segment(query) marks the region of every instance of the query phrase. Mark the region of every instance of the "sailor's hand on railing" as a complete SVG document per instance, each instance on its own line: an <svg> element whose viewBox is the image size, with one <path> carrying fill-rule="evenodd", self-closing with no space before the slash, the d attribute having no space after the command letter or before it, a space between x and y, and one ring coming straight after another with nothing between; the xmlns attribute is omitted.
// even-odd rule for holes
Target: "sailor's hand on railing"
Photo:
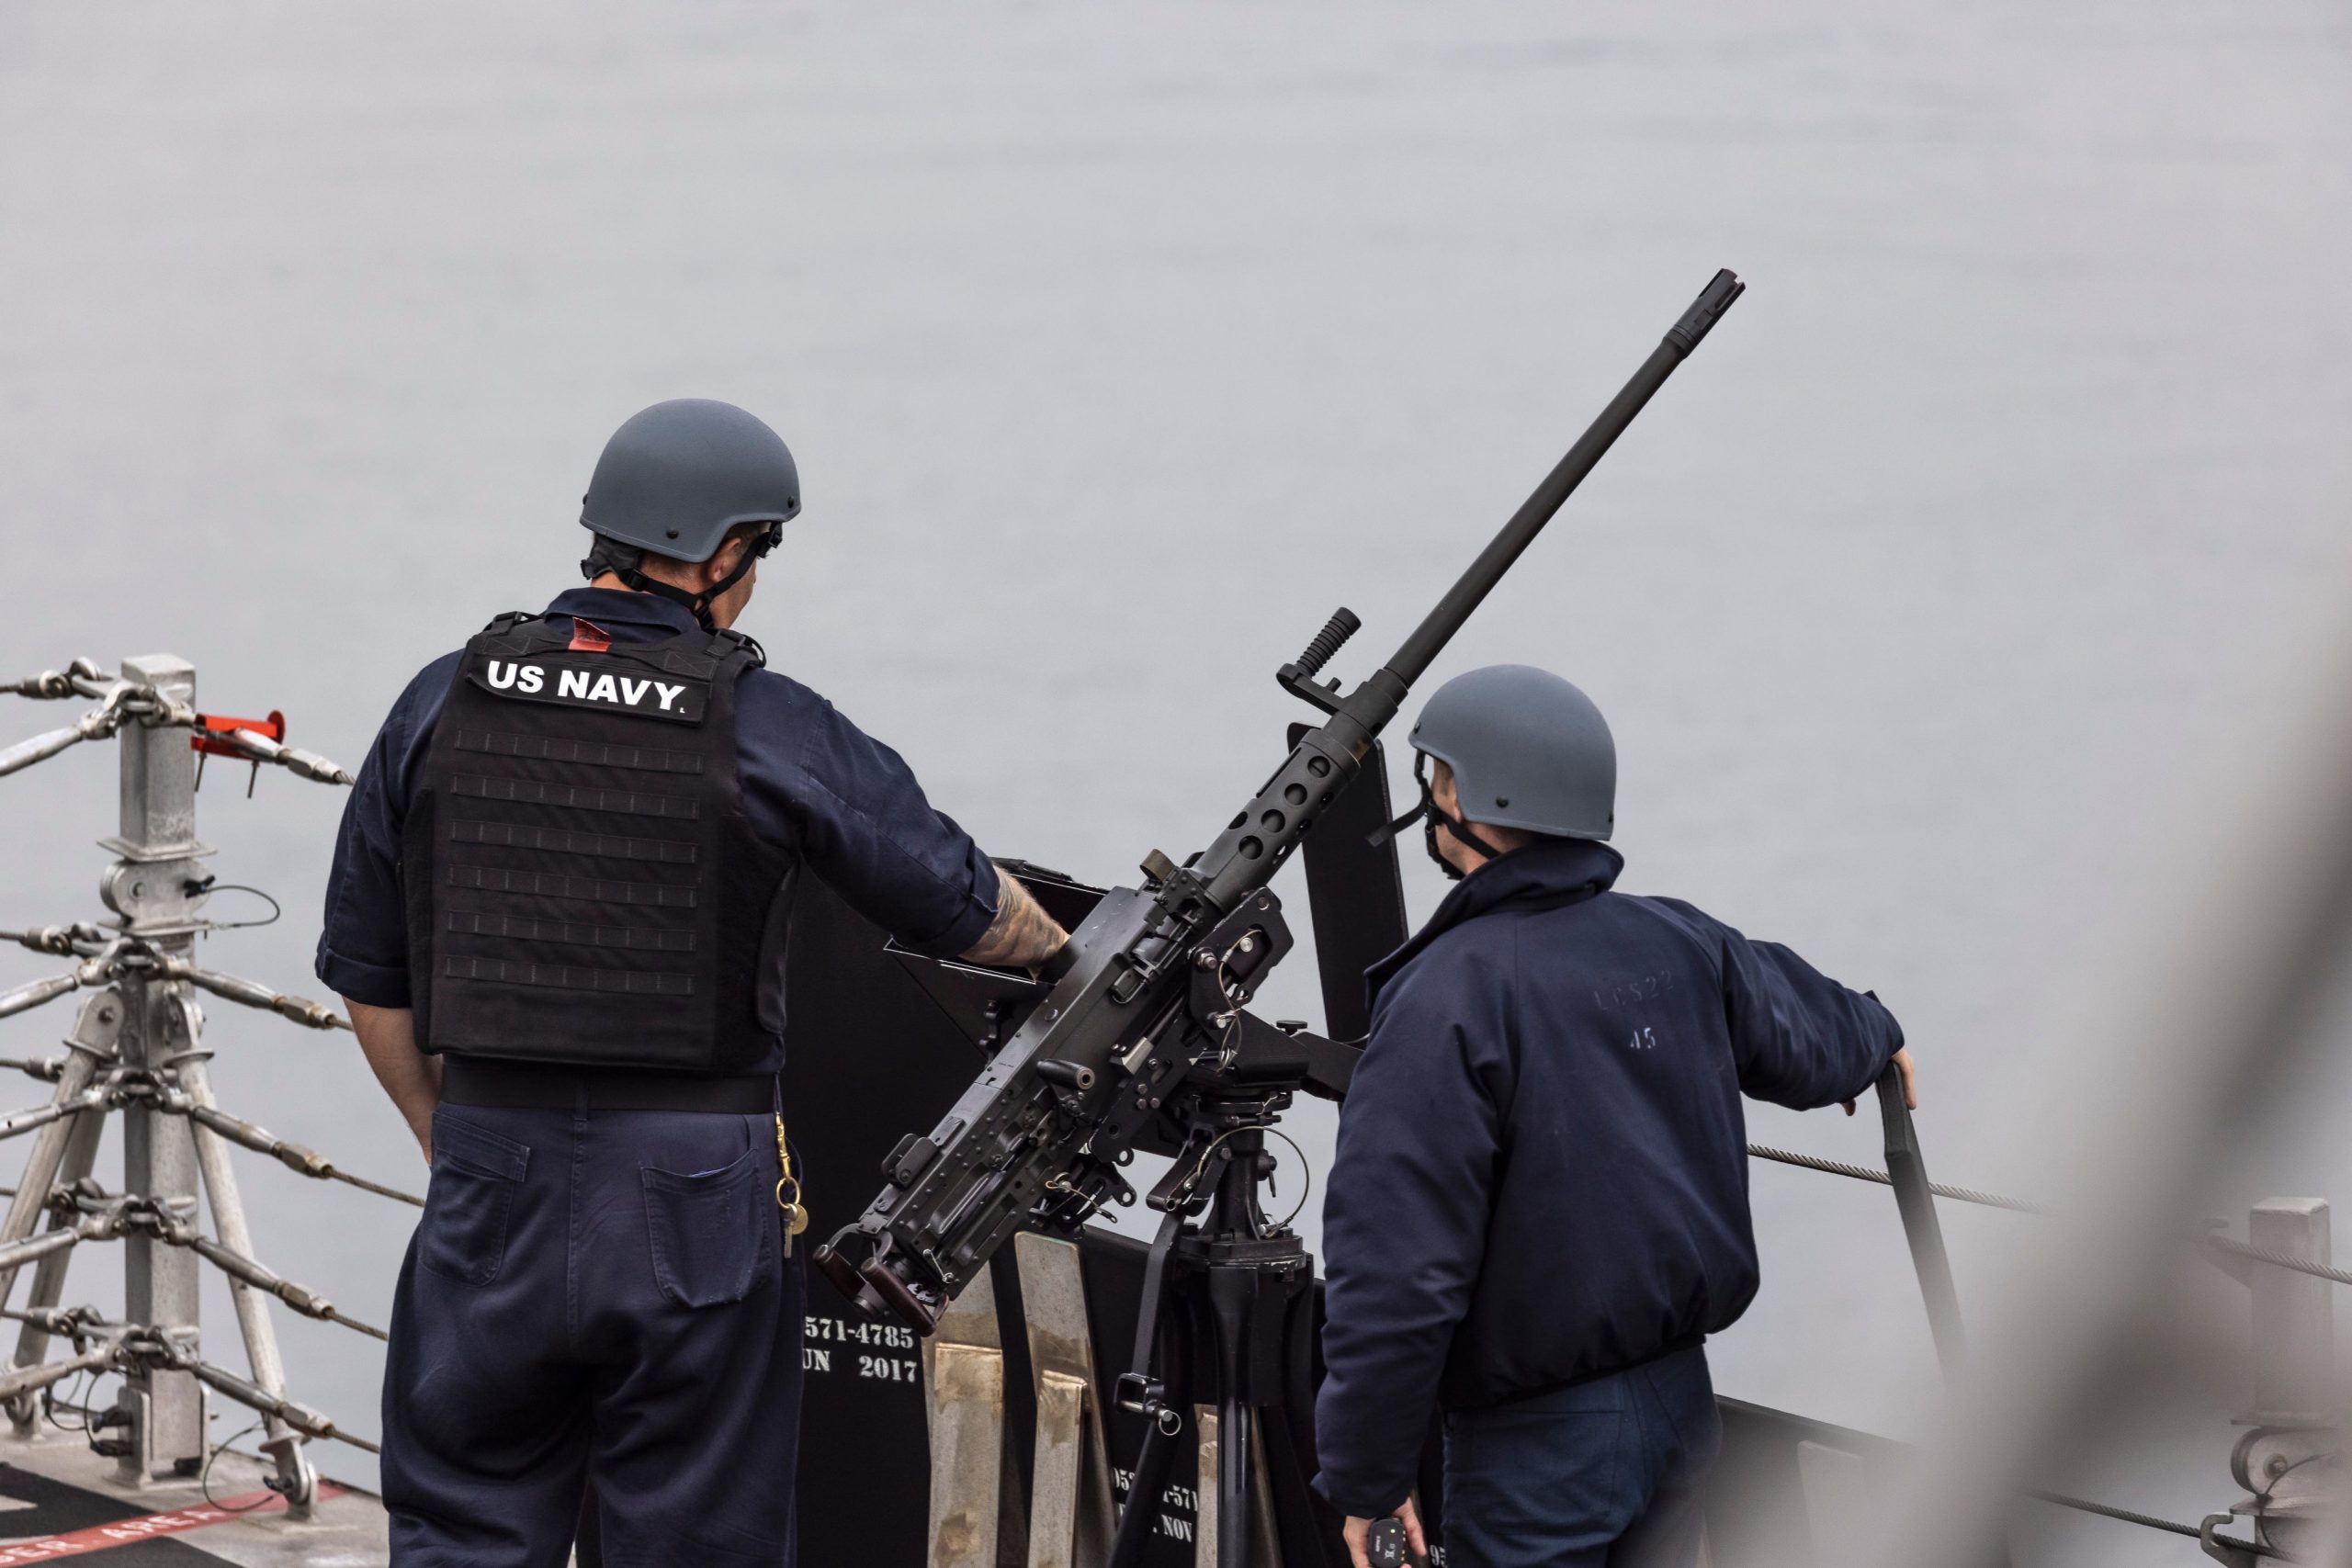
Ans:
<svg viewBox="0 0 2352 1568"><path fill-rule="evenodd" d="M1899 1072L1905 1109L1916 1111L1918 1107L1916 1087L1915 1065L1908 1048L1905 1047L1894 1054L1889 1065ZM1856 1114L1857 1103L1854 1100L1840 1102L1845 1112L1849 1116Z"/></svg>

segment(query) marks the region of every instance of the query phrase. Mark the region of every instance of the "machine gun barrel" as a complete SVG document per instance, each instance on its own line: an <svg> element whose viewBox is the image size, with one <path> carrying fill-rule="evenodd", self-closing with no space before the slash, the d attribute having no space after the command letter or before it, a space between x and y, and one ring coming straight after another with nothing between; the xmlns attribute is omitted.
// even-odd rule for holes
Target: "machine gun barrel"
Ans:
<svg viewBox="0 0 2352 1568"><path fill-rule="evenodd" d="M1719 271L1647 359L1383 667L1336 706L1329 722L1303 739L1287 766L1196 863L1210 901L1225 910L1272 878L1317 816L1357 769L1374 739L1398 710L1404 696L1671 374L1743 291L1745 285L1728 269ZM1354 627L1355 617L1343 610L1310 646L1302 664L1310 675Z"/></svg>
<svg viewBox="0 0 2352 1568"><path fill-rule="evenodd" d="M1746 288L1728 269L1720 271L1644 364L1386 663L1386 669L1407 686L1414 683L1665 381Z"/></svg>
<svg viewBox="0 0 2352 1568"><path fill-rule="evenodd" d="M1080 926L1053 974L1054 986L998 1049L988 1068L928 1136L910 1135L886 1162L887 1187L861 1215L815 1251L815 1260L843 1294L870 1310L889 1309L924 1335L1004 1241L1026 1224L1070 1232L1104 1202L1135 1198L1117 1170L1164 1112L1212 1090L1254 1098L1256 1126L1289 1102L1289 1087L1314 1087L1309 1047L1277 1045L1280 1035L1241 1010L1292 942L1267 883L1360 770L1408 690L1745 286L1720 271L1664 341L1386 664L1346 695L1313 679L1358 626L1352 613L1340 611L1280 677L1285 686L1329 712L1327 722L1303 735L1281 767L1211 845L1181 868L1156 850L1144 861L1145 886L1112 889ZM1197 1194L1184 1184L1152 1196L1155 1206L1191 1209Z"/></svg>

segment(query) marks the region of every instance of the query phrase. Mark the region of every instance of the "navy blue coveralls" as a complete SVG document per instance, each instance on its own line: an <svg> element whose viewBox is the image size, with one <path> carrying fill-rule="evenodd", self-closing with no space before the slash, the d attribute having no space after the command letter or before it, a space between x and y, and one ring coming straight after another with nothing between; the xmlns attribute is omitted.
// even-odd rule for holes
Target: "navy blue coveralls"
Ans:
<svg viewBox="0 0 2352 1568"><path fill-rule="evenodd" d="M1697 1551L1699 1487L1720 1437L1701 1341L1738 1318L1758 1288L1741 1094L1804 1110L1856 1097L1903 1044L1899 1026L1873 997L1847 990L1780 945L1750 941L1684 902L1610 892L1623 860L1600 842L1547 839L1488 863L1455 886L1422 931L1368 974L1375 997L1371 1034L1343 1107L1325 1212L1328 1374L1317 1401L1318 1490L1346 1514L1378 1518L1408 1498L1432 1408L1446 1414L1444 1529L1449 1568L1688 1564Z"/></svg>
<svg viewBox="0 0 2352 1568"><path fill-rule="evenodd" d="M384 1393L383 1483L394 1562L408 1568L560 1568L571 1547L584 1483L594 1480L605 1561L617 1568L695 1562L771 1565L789 1562L801 1376L805 1248L784 1260L773 1192L779 1175L773 1119L766 1111L603 1108L584 1087L566 1104L456 1103L448 1091L435 1114L430 1195L399 1275ZM904 761L796 681L752 669L737 687L738 759L745 814L758 839L788 853L905 944L942 956L968 950L990 923L999 892L995 869L956 823L932 808ZM401 864L402 824L457 660L453 653L421 671L393 708L358 775L335 852L316 971L340 996L381 1008L412 1005ZM585 617L619 643L658 641L695 628L687 611L651 595L582 587L558 595L548 615ZM782 1066L780 1037L758 1072Z"/></svg>

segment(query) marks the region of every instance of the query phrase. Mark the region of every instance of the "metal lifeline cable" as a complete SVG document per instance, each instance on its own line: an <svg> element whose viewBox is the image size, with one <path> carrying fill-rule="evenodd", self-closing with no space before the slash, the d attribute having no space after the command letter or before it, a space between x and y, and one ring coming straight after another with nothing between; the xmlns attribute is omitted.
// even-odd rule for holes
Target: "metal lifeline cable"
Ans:
<svg viewBox="0 0 2352 1568"><path fill-rule="evenodd" d="M2055 1493L2032 1489L2028 1495L2037 1500L2092 1515L2203 1540L2201 1528ZM2215 1544L2256 1556L2291 1561L2286 1554L2265 1543L2218 1534L2213 1537Z"/></svg>
<svg viewBox="0 0 2352 1568"><path fill-rule="evenodd" d="M317 1152L277 1137L258 1125L219 1110L216 1106L198 1103L183 1092L164 1094L154 1101L156 1108L168 1113L181 1115L244 1147L269 1156L296 1173L317 1179L336 1181L418 1208L424 1207L424 1201L413 1194L345 1172Z"/></svg>
<svg viewBox="0 0 2352 1568"><path fill-rule="evenodd" d="M2304 1273L2343 1284L2352 1285L2352 1271L2223 1236L2208 1235L2195 1237L2196 1244L2220 1251Z"/></svg>
<svg viewBox="0 0 2352 1568"><path fill-rule="evenodd" d="M169 1245L187 1247L246 1286L275 1297L302 1315L340 1325L389 1344L388 1332L344 1314L316 1292L277 1274L257 1261L197 1233L193 1227L181 1223L159 1227L160 1237Z"/></svg>
<svg viewBox="0 0 2352 1568"><path fill-rule="evenodd" d="M1892 1177L1883 1170L1791 1152L1751 1143L1747 1149L1751 1156L1883 1185L1892 1185ZM1937 1196L2020 1213L2047 1215L2055 1212L2045 1204L1932 1181L1928 1190Z"/></svg>
<svg viewBox="0 0 2352 1568"><path fill-rule="evenodd" d="M186 1371L219 1392L267 1416L273 1416L297 1431L310 1438L337 1440L380 1457L381 1445L345 1431L321 1413L269 1392L213 1364L175 1349L149 1353L149 1359L164 1368Z"/></svg>
<svg viewBox="0 0 2352 1568"><path fill-rule="evenodd" d="M89 660L77 660L70 674L50 671L0 686L0 691L45 699L79 695L95 698L98 705L73 724L34 737L0 750L0 775L8 774L46 760L78 743L111 738L134 720L147 728L187 728L198 731L207 750L279 766L313 781L348 786L356 783L354 776L330 761L248 727L248 721L210 718L147 683L104 677Z"/></svg>
<svg viewBox="0 0 2352 1568"><path fill-rule="evenodd" d="M2188 1243L2346 1285L2352 1285L2351 1269L2211 1234L2181 1238ZM1875 1168L1804 1155L1751 1143L1747 1151L1754 1157L1881 1185L1893 1185L1889 1173ZM1931 1181L1928 1189L1939 1197L2019 1213L2046 1216L2055 1213L2052 1206L2016 1198Z"/></svg>

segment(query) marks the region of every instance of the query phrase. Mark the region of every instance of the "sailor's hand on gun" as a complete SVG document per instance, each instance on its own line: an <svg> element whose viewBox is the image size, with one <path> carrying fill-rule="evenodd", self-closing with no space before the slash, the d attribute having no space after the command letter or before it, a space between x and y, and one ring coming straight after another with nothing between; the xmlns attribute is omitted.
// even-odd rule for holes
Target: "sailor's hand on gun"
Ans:
<svg viewBox="0 0 2352 1568"><path fill-rule="evenodd" d="M1028 968L1034 973L1045 965L1068 942L1068 933L1045 909L1012 873L998 867L999 900L994 918L977 943L961 955L967 962L992 966Z"/></svg>
<svg viewBox="0 0 2352 1568"><path fill-rule="evenodd" d="M1413 1504L1409 1497L1390 1517L1403 1527L1400 1533L1388 1528L1388 1518L1377 1522L1351 1515L1343 1525L1343 1537L1353 1568L1403 1568L1408 1562L1425 1562L1429 1550ZM1408 1559L1396 1550L1398 1544L1410 1547L1411 1557ZM1401 1533L1402 1542L1394 1538Z"/></svg>
<svg viewBox="0 0 2352 1568"><path fill-rule="evenodd" d="M1891 1065L1899 1072L1905 1108L1911 1111L1917 1110L1914 1060L1906 1047L1897 1051L1891 1060ZM1842 1108L1849 1116L1856 1114L1857 1103L1854 1100L1841 1101Z"/></svg>

